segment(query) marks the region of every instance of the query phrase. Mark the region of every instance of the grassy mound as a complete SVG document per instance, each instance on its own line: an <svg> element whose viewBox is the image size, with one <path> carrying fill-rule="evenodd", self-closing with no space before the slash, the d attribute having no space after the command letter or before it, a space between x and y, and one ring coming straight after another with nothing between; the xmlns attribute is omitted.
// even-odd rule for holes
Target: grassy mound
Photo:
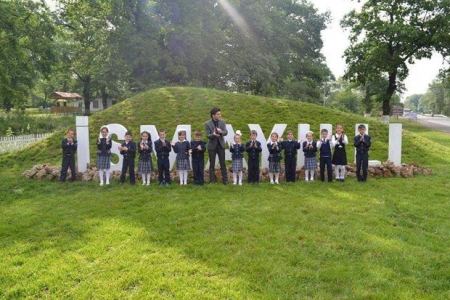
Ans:
<svg viewBox="0 0 450 300"><path fill-rule="evenodd" d="M152 124L159 128L167 129L169 138L171 138L177 124L191 124L193 130L199 130L204 131L204 123L209 117L209 110L215 106L221 107L223 116L227 123L232 124L235 130L240 129L243 133L245 141L250 134L247 124L252 123L260 124L267 137L275 123L285 123L296 132L298 124L303 123L311 124L311 128L315 133L315 139L319 136L319 127L321 123L344 124L348 136L353 137L355 124L360 122L369 123L369 132L373 139L373 147L370 155L372 159L386 161L388 154L388 127L380 122L372 120L368 121L363 117L334 110L311 104L294 101L260 97L199 88L172 87L157 89L142 93L120 103L104 111L96 113L90 118L90 128L91 140L94 141L101 126L110 123L118 123L135 133L139 133L140 125ZM405 130L403 136L403 162L414 162L426 165L436 163L448 163L450 155L448 149L428 139L421 137ZM60 139L64 136L62 132L35 145L32 149L12 154L2 161L13 161L27 167L33 164L48 162L57 163L60 159ZM95 161L95 146L92 142L91 161ZM353 151L348 151L349 160L352 161Z"/></svg>

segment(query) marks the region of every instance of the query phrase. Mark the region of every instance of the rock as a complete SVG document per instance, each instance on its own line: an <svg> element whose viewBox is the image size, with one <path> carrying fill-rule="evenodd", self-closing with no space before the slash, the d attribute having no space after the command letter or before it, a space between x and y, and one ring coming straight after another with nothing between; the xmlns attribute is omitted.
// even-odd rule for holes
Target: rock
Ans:
<svg viewBox="0 0 450 300"><path fill-rule="evenodd" d="M387 168L383 170L383 177L387 178L391 178L392 176L392 172L388 169L390 168Z"/></svg>
<svg viewBox="0 0 450 300"><path fill-rule="evenodd" d="M395 176L401 176L401 173L402 167L393 167L395 168L391 169L392 174L395 174Z"/></svg>
<svg viewBox="0 0 450 300"><path fill-rule="evenodd" d="M45 179L47 175L47 172L45 168L42 168L36 173L35 178L39 180Z"/></svg>
<svg viewBox="0 0 450 300"><path fill-rule="evenodd" d="M412 178L414 175L412 168L404 167L401 170L401 176L404 178Z"/></svg>
<svg viewBox="0 0 450 300"><path fill-rule="evenodd" d="M33 168L34 169L27 170L22 173L22 177L23 176L30 179L31 178L33 178L38 172L38 170L37 170Z"/></svg>

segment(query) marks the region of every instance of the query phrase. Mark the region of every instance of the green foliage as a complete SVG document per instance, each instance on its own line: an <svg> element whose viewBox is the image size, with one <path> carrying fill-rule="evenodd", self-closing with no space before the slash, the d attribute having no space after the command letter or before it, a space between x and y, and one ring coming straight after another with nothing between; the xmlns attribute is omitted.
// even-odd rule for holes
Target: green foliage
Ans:
<svg viewBox="0 0 450 300"><path fill-rule="evenodd" d="M0 136L19 135L29 134L48 133L70 126L74 124L74 117L47 114L43 115L38 115L26 114L19 112L12 112L0 114Z"/></svg>
<svg viewBox="0 0 450 300"><path fill-rule="evenodd" d="M419 111L419 103L421 102L421 98L425 95L421 94L415 94L407 97L404 103L405 107L417 112Z"/></svg>
<svg viewBox="0 0 450 300"><path fill-rule="evenodd" d="M372 78L377 77L381 78L388 83L384 93L380 99L383 104L383 115L390 115L390 102L391 98L408 75L407 63L412 63L423 58L430 58L435 51L439 52L446 56L450 47L450 39L448 35L450 28L450 7L447 0L424 0L416 1L402 0L398 1L382 0L365 1L360 12L353 11L347 15L342 22L343 26L351 30L351 45L345 52L348 69L345 76L354 81L365 84Z"/></svg>
<svg viewBox="0 0 450 300"><path fill-rule="evenodd" d="M420 99L418 106L420 107L420 111L424 111L431 112L438 114L442 114L450 116L450 78L447 73L443 73L438 75L436 79L430 84L426 93Z"/></svg>
<svg viewBox="0 0 450 300"><path fill-rule="evenodd" d="M0 105L4 110L10 111L15 106L19 108L23 107L27 103L30 89L34 87L36 76L41 75L45 77L49 75L51 67L55 60L55 47L54 40L55 30L44 1L36 1L26 0L24 1L1 1L0 6Z"/></svg>

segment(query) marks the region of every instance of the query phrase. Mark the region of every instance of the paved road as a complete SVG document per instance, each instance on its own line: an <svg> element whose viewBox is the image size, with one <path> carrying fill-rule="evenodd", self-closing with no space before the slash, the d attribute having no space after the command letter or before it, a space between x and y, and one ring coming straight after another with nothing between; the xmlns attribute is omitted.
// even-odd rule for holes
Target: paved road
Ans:
<svg viewBox="0 0 450 300"><path fill-rule="evenodd" d="M450 134L450 118L436 117L418 115L418 122L419 122L425 126L430 128L433 129L445 132Z"/></svg>

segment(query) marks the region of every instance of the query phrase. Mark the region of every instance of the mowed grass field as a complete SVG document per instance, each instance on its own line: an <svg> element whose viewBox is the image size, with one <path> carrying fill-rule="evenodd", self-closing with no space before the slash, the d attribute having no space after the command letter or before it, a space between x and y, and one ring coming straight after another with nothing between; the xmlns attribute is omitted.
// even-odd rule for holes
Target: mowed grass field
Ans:
<svg viewBox="0 0 450 300"><path fill-rule="evenodd" d="M364 185L350 179L343 183L300 182L275 186L265 183L255 186L224 186L220 184L161 188L154 183L149 187L126 185L120 188L116 182L107 187L82 182L59 184L55 182L26 180L19 175L33 164L60 161L59 136L49 138L24 151L0 157L0 299L36 298L65 299L444 299L450 298L450 175L448 171L450 160L450 136L404 121L404 161L429 165L437 174L409 179L398 178L370 180ZM201 129L211 105L219 104L227 121L246 135L246 123L259 123L267 133L275 123L287 123L294 129L297 122L314 124L342 122L353 131L353 124L365 119L312 105L282 100L253 97L201 89L171 88L152 91L138 96L91 117L92 138L102 124L118 122L137 132L140 124L154 124L174 131L176 124L190 124ZM387 127L371 120L371 134L375 140L371 158L385 160L387 156ZM193 108L183 113L186 105Z"/></svg>

